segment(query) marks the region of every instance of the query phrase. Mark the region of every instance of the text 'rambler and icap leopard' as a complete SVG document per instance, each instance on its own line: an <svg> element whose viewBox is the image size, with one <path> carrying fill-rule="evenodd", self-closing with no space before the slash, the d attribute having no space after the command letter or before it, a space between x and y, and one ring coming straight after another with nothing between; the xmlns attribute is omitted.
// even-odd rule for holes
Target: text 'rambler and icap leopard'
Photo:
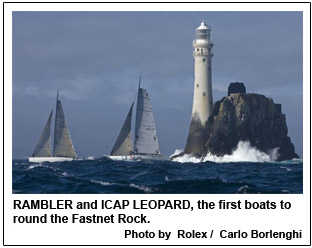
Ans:
<svg viewBox="0 0 312 248"><path fill-rule="evenodd" d="M88 202L77 202L75 203L71 200L13 200L13 208L16 209L79 209L138 209L142 210L147 209L183 209L181 210L189 209L193 210L190 200L132 200L134 201L126 200L96 200Z"/></svg>

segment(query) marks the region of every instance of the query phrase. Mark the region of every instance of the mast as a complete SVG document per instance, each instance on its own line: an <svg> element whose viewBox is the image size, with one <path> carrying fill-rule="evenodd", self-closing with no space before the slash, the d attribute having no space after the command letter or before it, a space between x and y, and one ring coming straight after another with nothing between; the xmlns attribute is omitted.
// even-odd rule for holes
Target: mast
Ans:
<svg viewBox="0 0 312 248"><path fill-rule="evenodd" d="M53 152L53 156L58 157L67 157L76 158L77 156L72 143L68 129L66 124L65 117L61 102L62 101L58 100L58 96L59 92L57 92L56 113L55 120L54 141Z"/></svg>
<svg viewBox="0 0 312 248"><path fill-rule="evenodd" d="M126 119L124 123L117 139L115 143L111 152L111 155L114 156L124 156L131 155L133 151L132 144L131 126L132 114L132 113L134 102L133 102L127 115Z"/></svg>
<svg viewBox="0 0 312 248"><path fill-rule="evenodd" d="M32 155L32 157L51 157L51 146L50 135L51 123L53 111L53 109L52 109L47 122L40 137Z"/></svg>

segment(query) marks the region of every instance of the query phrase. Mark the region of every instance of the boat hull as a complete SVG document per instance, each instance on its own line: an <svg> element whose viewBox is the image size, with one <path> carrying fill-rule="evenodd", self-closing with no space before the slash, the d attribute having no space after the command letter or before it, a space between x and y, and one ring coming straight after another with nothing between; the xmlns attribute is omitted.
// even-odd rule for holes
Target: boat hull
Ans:
<svg viewBox="0 0 312 248"><path fill-rule="evenodd" d="M74 160L73 158L65 157L29 157L29 162L41 163L42 162L57 162L70 161Z"/></svg>
<svg viewBox="0 0 312 248"><path fill-rule="evenodd" d="M106 156L112 160L119 161L161 161L166 160L165 156L161 155L144 155L134 154L136 155L120 156Z"/></svg>

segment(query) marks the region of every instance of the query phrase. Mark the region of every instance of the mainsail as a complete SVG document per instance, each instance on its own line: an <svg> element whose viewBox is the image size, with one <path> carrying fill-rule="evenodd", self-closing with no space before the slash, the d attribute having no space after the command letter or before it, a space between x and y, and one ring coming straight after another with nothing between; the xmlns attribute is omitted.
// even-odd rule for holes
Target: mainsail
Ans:
<svg viewBox="0 0 312 248"><path fill-rule="evenodd" d="M45 126L37 144L32 155L32 157L51 157L51 150L50 133L52 116L53 110L52 110L49 117L47 122Z"/></svg>
<svg viewBox="0 0 312 248"><path fill-rule="evenodd" d="M57 96L56 112L55 121L54 142L53 152L55 157L67 157L76 158L77 156L74 149L69 133L65 120L65 118L61 102Z"/></svg>
<svg viewBox="0 0 312 248"><path fill-rule="evenodd" d="M124 156L131 155L132 153L132 143L131 126L132 112L133 106L133 102L132 104L122 128L111 152L111 155L114 156Z"/></svg>
<svg viewBox="0 0 312 248"><path fill-rule="evenodd" d="M140 84L139 86L137 104L136 116L135 135L135 153L142 154L160 154L158 141L155 124L150 100L148 96L147 90L140 87Z"/></svg>

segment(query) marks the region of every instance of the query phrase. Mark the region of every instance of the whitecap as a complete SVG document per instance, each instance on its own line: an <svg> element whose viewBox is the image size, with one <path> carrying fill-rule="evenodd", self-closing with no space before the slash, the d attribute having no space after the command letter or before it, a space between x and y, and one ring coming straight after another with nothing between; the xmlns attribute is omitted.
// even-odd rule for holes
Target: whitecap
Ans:
<svg viewBox="0 0 312 248"><path fill-rule="evenodd" d="M290 191L288 190L282 189L284 190L280 190L284 193L286 193L290 194Z"/></svg>
<svg viewBox="0 0 312 248"><path fill-rule="evenodd" d="M41 163L38 164L32 164L25 170L30 170L37 167L45 167L41 165Z"/></svg>
<svg viewBox="0 0 312 248"><path fill-rule="evenodd" d="M114 185L114 183L105 182L101 181L91 180L92 183L95 183L106 186L110 185Z"/></svg>
<svg viewBox="0 0 312 248"><path fill-rule="evenodd" d="M249 192L247 192L249 188L248 185L243 185L245 186L241 186L236 192L237 193L243 194L247 194Z"/></svg>
<svg viewBox="0 0 312 248"><path fill-rule="evenodd" d="M130 186L131 187L136 188L145 192L148 193L152 192L152 189L146 186L142 185L142 186L131 183Z"/></svg>
<svg viewBox="0 0 312 248"><path fill-rule="evenodd" d="M62 172L61 175L65 177L69 177L74 175L71 174L66 173L68 172Z"/></svg>

